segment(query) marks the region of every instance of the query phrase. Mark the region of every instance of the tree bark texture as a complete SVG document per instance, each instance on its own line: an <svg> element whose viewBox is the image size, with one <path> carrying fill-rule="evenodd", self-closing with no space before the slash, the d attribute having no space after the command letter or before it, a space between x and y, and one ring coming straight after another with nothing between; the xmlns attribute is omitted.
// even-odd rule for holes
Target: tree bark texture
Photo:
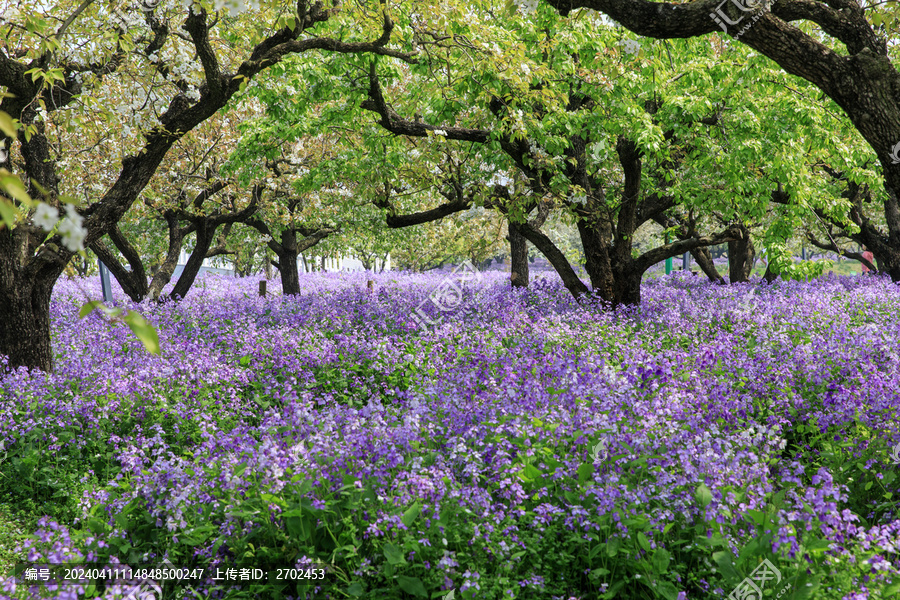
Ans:
<svg viewBox="0 0 900 600"><path fill-rule="evenodd" d="M743 239L728 241L729 279L731 283L744 282L748 282L755 262L756 254L754 246L748 232Z"/></svg>
<svg viewBox="0 0 900 600"><path fill-rule="evenodd" d="M512 287L528 287L529 283L529 271L527 239L520 231L517 225L510 220L508 223L511 265L510 280Z"/></svg>

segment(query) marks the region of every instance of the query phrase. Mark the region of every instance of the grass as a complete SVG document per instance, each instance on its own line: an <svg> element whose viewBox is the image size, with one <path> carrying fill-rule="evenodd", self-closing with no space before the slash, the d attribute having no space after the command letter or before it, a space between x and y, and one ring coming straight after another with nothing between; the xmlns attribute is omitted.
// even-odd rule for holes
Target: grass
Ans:
<svg viewBox="0 0 900 600"><path fill-rule="evenodd" d="M29 536L29 532L37 530L38 516L25 513L5 503L0 503L0 573L9 573L16 563L24 560L24 555L16 554L15 549Z"/></svg>

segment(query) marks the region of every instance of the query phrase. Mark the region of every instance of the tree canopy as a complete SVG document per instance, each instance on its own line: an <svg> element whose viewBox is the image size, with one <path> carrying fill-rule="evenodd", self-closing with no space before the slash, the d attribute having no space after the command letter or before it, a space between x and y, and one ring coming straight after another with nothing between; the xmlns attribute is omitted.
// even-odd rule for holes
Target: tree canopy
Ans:
<svg viewBox="0 0 900 600"><path fill-rule="evenodd" d="M0 203L0 351L15 365L51 368L48 315L50 290L71 259L88 249L104 260L132 299L184 297L205 258L231 257L244 273L269 262L279 268L285 293L299 293L297 263L303 252L356 253L368 266L392 253L404 267L422 269L465 258L476 263L505 252L511 256L512 285L528 285L528 243L544 254L574 296L596 295L611 305L639 303L641 277L653 264L690 251L710 278L721 280L706 247L729 242L732 281L746 280L758 247L764 250L774 273L797 276L813 275L822 265L793 264L792 239L862 260L900 282L900 116L897 72L893 62L896 6L845 1L687 2L585 0L355 3L146 1L117 4L64 1L52 6L28 6L4 12L0 64L3 197ZM188 265L172 290L164 294L182 249L191 250ZM558 227L577 232L576 249ZM663 232L658 238L640 234L650 226ZM874 262L856 251L860 245L873 251Z"/></svg>

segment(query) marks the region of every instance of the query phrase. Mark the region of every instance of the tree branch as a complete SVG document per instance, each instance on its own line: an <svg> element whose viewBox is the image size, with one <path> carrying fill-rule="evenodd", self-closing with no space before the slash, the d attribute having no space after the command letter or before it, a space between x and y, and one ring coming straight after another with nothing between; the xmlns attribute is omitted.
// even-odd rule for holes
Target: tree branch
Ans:
<svg viewBox="0 0 900 600"><path fill-rule="evenodd" d="M487 130L452 127L439 127L430 125L417 121L413 121L403 118L388 105L384 97L376 71L375 61L371 62L369 77L369 99L360 104L362 108L376 113L380 116L379 124L388 131L397 135L403 135L413 137L426 137L436 131L441 131L447 139L484 143L490 139L491 132Z"/></svg>
<svg viewBox="0 0 900 600"><path fill-rule="evenodd" d="M731 225L726 230L707 236L693 237L680 240L654 248L643 254L635 260L635 267L639 272L643 273L653 265L671 257L688 252L700 247L715 245L725 242L743 239L744 233L739 225Z"/></svg>
<svg viewBox="0 0 900 600"><path fill-rule="evenodd" d="M217 57L209 41L209 29L206 22L207 16L205 9L192 7L191 12L184 24L184 28L190 35L204 71L207 91L215 101L220 101L224 95L223 88L222 76Z"/></svg>
<svg viewBox="0 0 900 600"><path fill-rule="evenodd" d="M863 253L848 251L838 247L832 239L827 242L823 242L817 239L811 232L806 232L806 238L812 245L824 250L834 252L840 256L859 261L873 272L878 272L877 267L870 261L864 257Z"/></svg>

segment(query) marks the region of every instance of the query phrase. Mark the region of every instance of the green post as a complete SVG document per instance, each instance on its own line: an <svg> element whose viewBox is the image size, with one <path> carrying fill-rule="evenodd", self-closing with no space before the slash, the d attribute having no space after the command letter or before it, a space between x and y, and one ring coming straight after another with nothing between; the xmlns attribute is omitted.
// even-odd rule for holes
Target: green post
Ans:
<svg viewBox="0 0 900 600"><path fill-rule="evenodd" d="M673 262L671 256L665 260L665 269L666 275L671 274L673 266ZM670 240L668 234L666 234L665 239L665 243L668 244Z"/></svg>

